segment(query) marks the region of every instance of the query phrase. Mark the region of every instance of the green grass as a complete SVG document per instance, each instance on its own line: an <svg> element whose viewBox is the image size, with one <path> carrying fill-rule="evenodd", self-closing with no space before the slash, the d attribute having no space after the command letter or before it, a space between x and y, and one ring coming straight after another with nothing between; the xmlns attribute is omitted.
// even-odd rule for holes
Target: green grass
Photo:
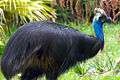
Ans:
<svg viewBox="0 0 120 80"><path fill-rule="evenodd" d="M120 23L118 24L104 24L104 28L105 42L105 46L103 50L104 51L101 51L93 58L86 61L82 63L78 62L80 63L76 64L77 65L71 68L58 78L58 80L120 80L120 64L119 64L116 62L120 60ZM93 29L92 29L91 25L89 26L81 24L77 25L73 24L75 23L70 23L69 25L74 27L76 29L80 30L80 31L90 35L94 35ZM0 80L3 80L3 76L0 72ZM41 80L43 80L42 78Z"/></svg>

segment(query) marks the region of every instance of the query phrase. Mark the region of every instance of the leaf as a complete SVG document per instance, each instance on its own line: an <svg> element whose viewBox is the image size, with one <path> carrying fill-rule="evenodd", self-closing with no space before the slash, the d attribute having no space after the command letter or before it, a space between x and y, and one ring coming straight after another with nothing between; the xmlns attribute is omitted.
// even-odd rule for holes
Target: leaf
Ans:
<svg viewBox="0 0 120 80"><path fill-rule="evenodd" d="M56 18L55 14L55 10L45 4L50 4L50 1L52 0L46 0L48 1L44 0L33 0L35 1L31 0L1 0L0 3L0 8L4 11L5 19L3 20L7 20L2 22L5 22L6 26L8 24L17 23L16 25L22 24L30 21L36 21L43 20L52 19Z"/></svg>
<svg viewBox="0 0 120 80"><path fill-rule="evenodd" d="M4 46L4 44L1 40L0 42L0 46Z"/></svg>

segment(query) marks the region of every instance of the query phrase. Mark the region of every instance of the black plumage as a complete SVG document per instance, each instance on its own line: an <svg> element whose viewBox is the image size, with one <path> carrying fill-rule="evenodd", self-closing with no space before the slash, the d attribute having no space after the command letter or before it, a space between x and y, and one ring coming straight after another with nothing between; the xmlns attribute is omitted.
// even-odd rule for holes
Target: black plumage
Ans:
<svg viewBox="0 0 120 80"><path fill-rule="evenodd" d="M76 64L76 62L81 61L79 62L86 60L95 56L101 48L101 44L100 40L95 37L92 37L82 33L72 28L67 28L66 26L52 22L43 21L39 22L34 22L26 24L21 27L12 35L7 44L5 48L3 58L2 56L1 67L2 71L7 80L8 80L18 73L22 73L21 80L31 80L43 74L45 74L48 80L56 80L58 76L72 66Z"/></svg>

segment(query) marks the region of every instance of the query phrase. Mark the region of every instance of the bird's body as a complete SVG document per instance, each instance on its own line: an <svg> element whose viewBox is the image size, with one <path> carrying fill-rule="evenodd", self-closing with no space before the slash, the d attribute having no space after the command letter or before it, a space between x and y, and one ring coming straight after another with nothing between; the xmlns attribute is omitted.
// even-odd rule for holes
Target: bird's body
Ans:
<svg viewBox="0 0 120 80"><path fill-rule="evenodd" d="M88 59L93 57L97 54L99 50L103 48L103 44L102 40L104 40L104 36L102 37L98 35L97 37L92 37L82 33L72 28L67 28L66 26L52 22L43 21L39 22L34 22L26 24L21 27L12 35L7 44L5 48L3 58L2 56L1 67L2 71L7 80L11 79L13 76L19 73L22 73L21 80L31 80L43 74L45 74L48 80L56 80L58 76L68 69L69 68L77 63ZM96 28L95 21L93 21L93 25L94 29ZM100 31L99 35L104 33ZM98 24L96 25L99 25L99 23L97 22ZM101 23L101 25L100 28L102 25Z"/></svg>
<svg viewBox="0 0 120 80"><path fill-rule="evenodd" d="M62 25L56 23L50 22L32 22L34 23L30 23L23 26L19 29L13 35L8 42L4 53L5 53L2 59L2 69L5 76L9 78L17 73L22 73L27 71L25 70L29 70L29 68L34 70L34 68L37 69L38 72L35 74L44 74L48 75L50 74L55 76L55 78L71 66L73 66L76 62L85 60L92 57L96 55L100 48L100 42L95 37L91 37L80 32L71 28L68 28ZM31 75L33 75L32 72ZM29 74L28 78L30 76Z"/></svg>

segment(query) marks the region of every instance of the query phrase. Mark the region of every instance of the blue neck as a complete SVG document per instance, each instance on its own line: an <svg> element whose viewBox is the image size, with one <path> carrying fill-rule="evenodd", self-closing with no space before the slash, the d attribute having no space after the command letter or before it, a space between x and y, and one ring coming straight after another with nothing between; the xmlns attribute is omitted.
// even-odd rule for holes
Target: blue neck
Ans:
<svg viewBox="0 0 120 80"><path fill-rule="evenodd" d="M105 47L104 46L104 39L103 26L102 20L99 18L98 19L94 18L92 23L92 27L93 26L96 37L96 38L100 40L102 44L101 48Z"/></svg>

